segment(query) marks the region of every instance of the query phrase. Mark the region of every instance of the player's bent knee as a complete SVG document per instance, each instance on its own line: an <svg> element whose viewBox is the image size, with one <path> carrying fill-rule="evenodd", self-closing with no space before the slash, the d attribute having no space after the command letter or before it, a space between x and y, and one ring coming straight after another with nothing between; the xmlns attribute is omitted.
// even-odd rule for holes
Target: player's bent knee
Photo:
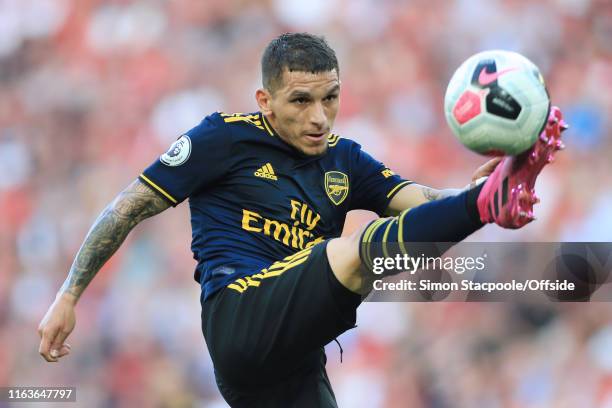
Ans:
<svg viewBox="0 0 612 408"><path fill-rule="evenodd" d="M363 277L361 267L361 261L359 253L360 239L367 225L366 224L350 235L330 240L327 246L327 256L333 273L341 284L353 292L361 294L363 283Z"/></svg>

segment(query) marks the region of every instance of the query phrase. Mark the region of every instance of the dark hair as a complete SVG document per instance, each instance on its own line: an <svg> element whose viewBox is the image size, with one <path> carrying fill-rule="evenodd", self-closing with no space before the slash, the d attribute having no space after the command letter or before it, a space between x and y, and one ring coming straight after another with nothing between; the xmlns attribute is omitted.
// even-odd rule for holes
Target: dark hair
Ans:
<svg viewBox="0 0 612 408"><path fill-rule="evenodd" d="M334 50L326 43L325 38L306 33L285 33L274 39L269 43L264 52L261 61L263 86L267 89L273 92L280 85L284 69L286 68L290 71L296 71L317 73L335 70L339 74L338 62Z"/></svg>

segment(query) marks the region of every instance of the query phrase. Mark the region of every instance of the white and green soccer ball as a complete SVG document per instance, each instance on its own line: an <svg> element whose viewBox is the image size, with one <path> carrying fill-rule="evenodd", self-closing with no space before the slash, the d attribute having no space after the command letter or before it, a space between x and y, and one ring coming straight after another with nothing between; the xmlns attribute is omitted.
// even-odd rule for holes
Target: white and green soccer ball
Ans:
<svg viewBox="0 0 612 408"><path fill-rule="evenodd" d="M550 106L550 100L541 74L536 65L518 53L500 50L481 52L470 57L455 71L448 85L444 102L446 119L453 132L463 145L478 153L490 155L517 155L531 147L545 126Z"/></svg>

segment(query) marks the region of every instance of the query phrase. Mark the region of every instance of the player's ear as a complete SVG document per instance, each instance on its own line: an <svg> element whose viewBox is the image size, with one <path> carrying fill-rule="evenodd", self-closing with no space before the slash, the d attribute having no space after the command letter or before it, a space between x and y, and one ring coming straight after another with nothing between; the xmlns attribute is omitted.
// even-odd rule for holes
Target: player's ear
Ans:
<svg viewBox="0 0 612 408"><path fill-rule="evenodd" d="M272 113L271 104L271 100L272 98L270 93L267 89L263 88L257 89L255 97L261 112L265 115L269 115Z"/></svg>

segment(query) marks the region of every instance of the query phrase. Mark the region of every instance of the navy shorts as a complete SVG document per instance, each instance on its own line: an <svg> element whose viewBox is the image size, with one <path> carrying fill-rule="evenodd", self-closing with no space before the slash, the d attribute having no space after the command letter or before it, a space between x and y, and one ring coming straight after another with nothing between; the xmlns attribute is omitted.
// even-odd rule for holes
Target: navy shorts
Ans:
<svg viewBox="0 0 612 408"><path fill-rule="evenodd" d="M336 401L325 370L326 359L323 347L345 331L355 327L356 309L362 297L346 289L333 274L327 258L327 241L296 253L246 277L238 279L205 301L202 306L202 328L214 366L217 383L223 396L232 407L336 407Z"/></svg>

